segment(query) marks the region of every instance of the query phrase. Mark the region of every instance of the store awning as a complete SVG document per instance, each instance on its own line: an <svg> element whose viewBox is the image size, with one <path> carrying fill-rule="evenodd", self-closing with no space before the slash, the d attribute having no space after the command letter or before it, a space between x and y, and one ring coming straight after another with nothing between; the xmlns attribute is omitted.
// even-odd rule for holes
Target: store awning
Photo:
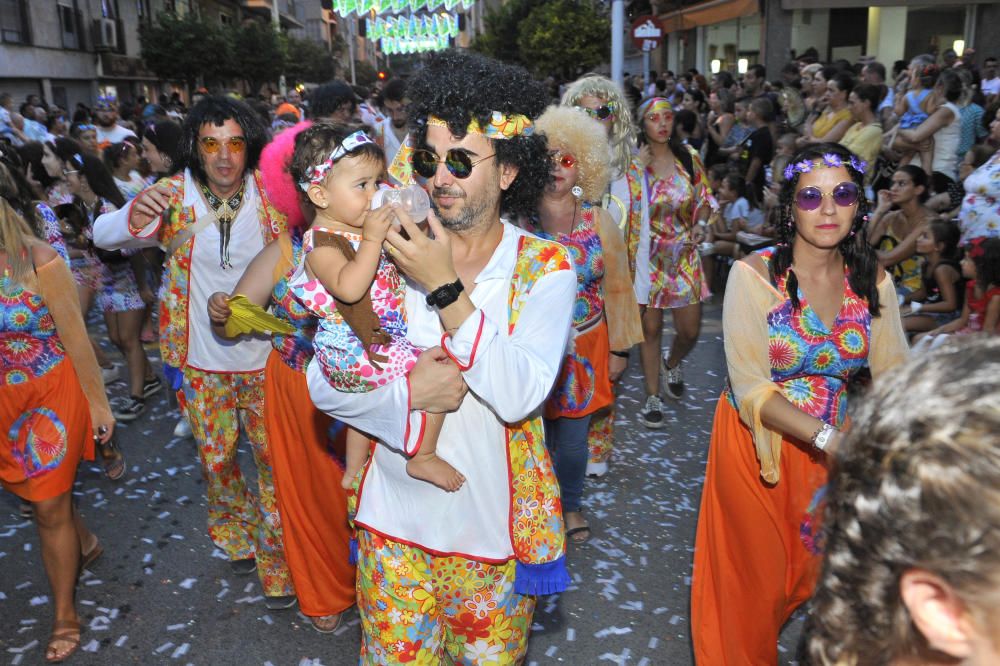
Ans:
<svg viewBox="0 0 1000 666"><path fill-rule="evenodd" d="M759 12L759 0L710 0L664 14L659 17L663 24L666 33L702 26L711 25L741 17L755 14Z"/></svg>

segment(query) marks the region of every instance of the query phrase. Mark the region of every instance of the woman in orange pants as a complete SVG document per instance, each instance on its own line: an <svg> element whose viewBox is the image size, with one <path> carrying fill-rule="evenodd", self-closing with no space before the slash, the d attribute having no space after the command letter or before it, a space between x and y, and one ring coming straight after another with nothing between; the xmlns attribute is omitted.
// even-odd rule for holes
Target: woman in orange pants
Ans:
<svg viewBox="0 0 1000 666"><path fill-rule="evenodd" d="M904 359L907 347L892 283L864 239L867 204L863 195L864 163L838 144L820 144L804 149L791 161L782 193L778 246L759 251L734 265L725 296L723 323L729 382L716 411L697 532L692 585L691 627L696 663L712 666L776 665L778 632L797 606L811 596L818 571L822 534L818 524L826 479L825 450L836 445L846 418L846 386L851 376L867 364L875 377Z"/></svg>

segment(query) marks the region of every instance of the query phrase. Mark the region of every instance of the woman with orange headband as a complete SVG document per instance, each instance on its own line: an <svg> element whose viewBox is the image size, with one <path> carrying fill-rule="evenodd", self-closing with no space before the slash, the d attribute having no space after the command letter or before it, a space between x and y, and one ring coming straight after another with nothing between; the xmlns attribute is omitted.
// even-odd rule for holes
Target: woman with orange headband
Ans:
<svg viewBox="0 0 1000 666"><path fill-rule="evenodd" d="M683 144L674 132L672 104L664 98L654 97L644 101L637 109L640 142L650 153L645 172L649 202L649 239L640 241L637 251L640 265L648 258L649 273L635 276L636 297L643 308L642 320L645 339L639 346L647 396L640 418L648 428L661 428L664 420L659 384L661 361L666 375L666 393L677 401L683 396L684 386L680 364L693 347L699 334L701 317L701 301L710 296L704 277L697 246L704 237L708 218L719 209L708 185L705 171L697 152ZM664 308L671 310L676 333L668 355L660 360Z"/></svg>

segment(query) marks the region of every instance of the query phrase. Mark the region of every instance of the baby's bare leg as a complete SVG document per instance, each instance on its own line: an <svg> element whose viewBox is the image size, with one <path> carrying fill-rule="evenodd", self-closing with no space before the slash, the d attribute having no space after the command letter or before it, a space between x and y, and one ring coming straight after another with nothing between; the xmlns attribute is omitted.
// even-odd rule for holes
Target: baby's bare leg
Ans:
<svg viewBox="0 0 1000 666"><path fill-rule="evenodd" d="M345 469L341 485L345 489L350 489L358 472L362 469L368 458L369 452L369 438L364 434L352 428L348 428L345 443Z"/></svg>
<svg viewBox="0 0 1000 666"><path fill-rule="evenodd" d="M465 477L447 462L437 456L436 451L437 442L444 420L444 414L435 414L427 413L426 418L426 423L422 441L419 450L407 463L407 473L412 477L432 483L448 491L457 491L465 481Z"/></svg>

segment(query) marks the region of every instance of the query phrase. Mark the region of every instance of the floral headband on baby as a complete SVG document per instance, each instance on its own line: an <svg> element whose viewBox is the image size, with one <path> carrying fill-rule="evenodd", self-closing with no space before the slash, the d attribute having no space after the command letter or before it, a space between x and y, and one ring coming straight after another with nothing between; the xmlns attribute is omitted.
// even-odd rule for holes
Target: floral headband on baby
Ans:
<svg viewBox="0 0 1000 666"><path fill-rule="evenodd" d="M783 174L786 181L790 181L796 173L802 174L811 172L814 168L828 168L849 167L863 176L868 163L853 155L846 161L841 157L833 153L825 153L821 159L805 160L786 166Z"/></svg>
<svg viewBox="0 0 1000 666"><path fill-rule="evenodd" d="M302 191L307 191L310 185L318 185L322 183L329 171L337 161L357 149L362 145L376 142L363 131L359 130L343 139L323 162L306 170L305 174L306 180L300 181L298 185Z"/></svg>

